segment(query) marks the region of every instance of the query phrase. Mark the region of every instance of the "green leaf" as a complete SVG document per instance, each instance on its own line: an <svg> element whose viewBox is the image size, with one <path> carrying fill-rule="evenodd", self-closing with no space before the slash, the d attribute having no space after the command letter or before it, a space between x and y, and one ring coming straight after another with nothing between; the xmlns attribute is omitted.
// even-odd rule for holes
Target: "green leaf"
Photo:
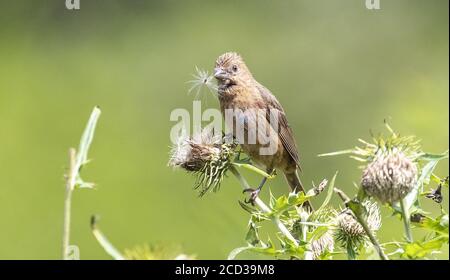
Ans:
<svg viewBox="0 0 450 280"><path fill-rule="evenodd" d="M415 259L422 258L432 253L439 252L442 246L446 243L445 238L437 238L422 242L407 243L403 248L404 252L401 256L405 258Z"/></svg>
<svg viewBox="0 0 450 280"><path fill-rule="evenodd" d="M422 168L419 179L417 180L416 184L413 189L404 199L405 207L406 209L410 209L414 205L417 200L420 193L423 192L423 185L425 184L429 184L431 176L439 161L440 160L433 160L431 161L430 161ZM399 203L395 203L393 206L394 210L401 211L400 207L401 208Z"/></svg>
<svg viewBox="0 0 450 280"><path fill-rule="evenodd" d="M344 150L333 152L321 154L318 155L318 157L333 156L339 155L350 154L354 152L354 149L347 149L349 150Z"/></svg>
<svg viewBox="0 0 450 280"><path fill-rule="evenodd" d="M250 244L254 246L258 244L260 241L258 234L257 228L256 224L252 221L250 221L249 225L249 229L246 236L245 240Z"/></svg>
<svg viewBox="0 0 450 280"><path fill-rule="evenodd" d="M348 259L351 260L356 260L357 256L358 256L358 252L356 251L354 246L352 242L348 242L346 245L346 250Z"/></svg>
<svg viewBox="0 0 450 280"><path fill-rule="evenodd" d="M439 184L442 183L442 179L435 175L436 174L431 174L430 180L434 182L435 183Z"/></svg>
<svg viewBox="0 0 450 280"><path fill-rule="evenodd" d="M274 195L272 193L270 189L269 192L270 197L269 202L269 206L272 210L273 209L276 202L276 199Z"/></svg>
<svg viewBox="0 0 450 280"><path fill-rule="evenodd" d="M298 192L300 193L291 193L289 194L287 202L289 207L297 206L298 205L303 203L307 201L315 195L306 195L302 192Z"/></svg>
<svg viewBox="0 0 450 280"><path fill-rule="evenodd" d="M336 172L331 181L328 187L327 195L324 201L317 211L318 211L322 209L328 205L328 204L331 200L332 196L334 192L334 188L335 182L338 172Z"/></svg>
<svg viewBox="0 0 450 280"><path fill-rule="evenodd" d="M448 240L449 232L449 218L448 214L443 214L441 215L435 219L431 218L432 217L425 216L421 219L420 223L413 223L415 226L433 231L447 238Z"/></svg>
<svg viewBox="0 0 450 280"><path fill-rule="evenodd" d="M285 208L288 204L288 199L285 195L281 196L277 199L275 201L274 209L281 209Z"/></svg>
<svg viewBox="0 0 450 280"><path fill-rule="evenodd" d="M234 249L230 252L227 258L228 260L232 260L236 258L237 255L243 252L247 251L271 256L280 256L285 254L284 250L277 250L274 245L270 238L267 244L263 244L263 246L257 247L253 246L241 247Z"/></svg>
<svg viewBox="0 0 450 280"><path fill-rule="evenodd" d="M295 193L291 192L286 198L285 194L277 199L273 199L273 204L271 200L271 202L272 214L277 216L290 209L305 202L315 195L313 194L309 195L305 195L303 192Z"/></svg>
<svg viewBox="0 0 450 280"><path fill-rule="evenodd" d="M88 152L94 136L96 125L102 111L98 108L100 107L95 107L92 112L89 119L86 127L82 135L78 149L77 153L76 164L77 167L80 168L85 164L88 162Z"/></svg>
<svg viewBox="0 0 450 280"><path fill-rule="evenodd" d="M329 226L322 225L315 228L312 232L308 232L308 239L310 243L313 241L320 239L321 237L329 231Z"/></svg>
<svg viewBox="0 0 450 280"><path fill-rule="evenodd" d="M449 152L447 149L447 151L441 154L438 154L424 153L420 155L419 159L429 161L437 161L448 158L449 156Z"/></svg>

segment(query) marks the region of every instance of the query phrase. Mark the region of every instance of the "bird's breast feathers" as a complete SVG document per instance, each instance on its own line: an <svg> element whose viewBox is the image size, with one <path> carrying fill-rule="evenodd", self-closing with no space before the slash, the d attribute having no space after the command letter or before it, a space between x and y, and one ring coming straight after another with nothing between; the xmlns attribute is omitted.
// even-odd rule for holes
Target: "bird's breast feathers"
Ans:
<svg viewBox="0 0 450 280"><path fill-rule="evenodd" d="M256 87L242 86L234 86L229 89L218 97L222 108L225 109L238 109L242 110L253 109L264 109L265 105L264 101L257 88Z"/></svg>

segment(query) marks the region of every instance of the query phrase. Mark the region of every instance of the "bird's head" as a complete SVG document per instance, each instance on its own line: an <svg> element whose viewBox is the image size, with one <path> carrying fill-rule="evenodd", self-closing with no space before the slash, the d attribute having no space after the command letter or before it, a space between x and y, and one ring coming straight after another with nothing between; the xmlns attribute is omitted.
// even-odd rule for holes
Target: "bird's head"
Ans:
<svg viewBox="0 0 450 280"><path fill-rule="evenodd" d="M215 64L214 73L214 77L218 80L219 88L225 89L231 87L235 85L242 85L246 83L252 79L252 75L240 55L234 52L227 52L218 57Z"/></svg>

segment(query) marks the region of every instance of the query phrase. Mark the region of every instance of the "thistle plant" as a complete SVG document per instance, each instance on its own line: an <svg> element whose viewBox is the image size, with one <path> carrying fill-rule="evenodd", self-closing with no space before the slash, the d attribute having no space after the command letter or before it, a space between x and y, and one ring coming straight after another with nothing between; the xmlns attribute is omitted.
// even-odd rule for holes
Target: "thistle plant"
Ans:
<svg viewBox="0 0 450 280"><path fill-rule="evenodd" d="M348 257L351 259L355 259L359 252L363 247L368 245L370 241L368 236L366 233L364 228L349 208L345 208L336 216L335 221L336 230L335 231L335 238L339 243L347 252ZM376 203L375 203L368 200L362 203L362 207L366 209L364 218L367 222L367 225L371 232L373 234L381 228L381 219L379 209Z"/></svg>
<svg viewBox="0 0 450 280"><path fill-rule="evenodd" d="M246 245L232 250L227 259L233 259L243 252L251 252L280 259L307 260L325 260L344 255L349 259L361 259L362 252L373 246L380 259L386 260L390 258L411 259L425 258L438 252L444 244L448 244L448 232L449 218L441 204L444 199L443 191L448 189L448 177L441 178L432 172L440 160L448 158L448 152L438 155L422 152L417 140L412 137L400 137L387 126L391 134L388 138L378 137L374 144L360 140L365 143L364 147L331 154L353 153L358 155L356 159L364 162L359 192L352 198L335 186L337 174L329 181L324 179L317 187L314 183L308 192L291 193L277 197L270 194L268 205L258 197L252 206L239 201L241 208L249 214L248 229L245 238ZM169 166L183 169L197 178L193 187L199 191L200 196L219 190L222 182L231 174L235 177L243 190L251 187L239 170L245 169L272 180L276 174L268 174L255 166L240 150L238 145L222 134L216 135L208 128L191 137L182 137L172 149L169 162ZM66 190L63 247L63 258L68 259L71 202L72 192L78 188L92 188L94 185L83 180L80 175L81 168L88 162L88 152L94 133L100 110L95 108L84 131L78 150L70 149L70 164L66 180ZM91 219L92 234L108 255L117 260L194 259L193 255L185 254L177 247L154 244L137 246L121 251L115 248L98 227L98 220L94 215ZM377 236L382 225L378 203L391 209L395 217L400 215L404 223L406 236L405 240L380 243ZM432 199L439 207L440 213L436 218L421 209L420 199ZM326 192L325 199L315 212L298 206L315 198ZM260 231L269 221L279 229L276 234L263 240L260 236ZM330 203L335 192L343 200L345 208L336 211ZM427 233L422 239L414 240L411 231L412 227L423 230Z"/></svg>
<svg viewBox="0 0 450 280"><path fill-rule="evenodd" d="M330 206L325 206L313 212L309 212L302 209L296 209L299 213L299 219L295 220L291 230L297 238L304 242L308 242L308 235L316 231L320 226L319 235L311 236L309 243L308 251L305 256L305 259L327 259L329 253L334 252L335 246L335 242L333 234L332 222L336 215L336 211Z"/></svg>
<svg viewBox="0 0 450 280"><path fill-rule="evenodd" d="M273 196L268 206L260 198L256 198L255 203L259 209L253 208L241 202L240 203L241 207L251 214L247 236L248 247L237 248L230 253L229 258L231 259L240 253L247 250L272 255L281 256L290 254L298 258L303 258L309 254L310 258L318 257L334 246L331 244L332 238L328 235L321 234L318 236L316 231L308 231L308 234L316 237L309 246L311 247L306 249L306 244L300 244L299 240L295 238L289 228L294 221L301 219L297 211L297 206L320 194L325 188L327 181L323 181L318 187L313 187L307 194L301 193L290 193L289 196L283 196L276 200ZM204 130L200 136L194 136L187 140L180 141L172 150L171 158L169 162L169 166L180 167L197 176L197 182L207 182L206 186L201 190L208 190L211 182L216 182L220 183L224 178L222 175L217 177L214 172L204 172L206 166L226 166L218 174L225 174L229 171L238 179L243 189L248 189L249 185L246 180L239 172L237 168L246 168L268 178L274 178L270 175L252 165L248 159L240 159L241 152L236 150L236 144L220 144L215 140L211 141L210 132ZM260 240L258 236L257 223L266 220L272 221L280 229L279 239L282 249L275 249L274 244L270 240L266 243ZM210 159L226 159L226 164L217 164ZM194 161L201 164L191 164ZM203 141L197 141L194 139L202 139ZM330 198L328 196L327 203L329 202ZM203 147L196 147L201 144ZM194 165L196 168L189 168ZM203 195L205 191L199 193Z"/></svg>
<svg viewBox="0 0 450 280"><path fill-rule="evenodd" d="M323 180L319 186L313 186L306 194L302 193L291 193L287 196L284 195L276 199L272 194L269 204L269 208L264 211L253 208L243 203L240 203L241 207L250 214L249 228L246 236L247 246L237 248L231 251L228 258L233 259L240 253L247 251L274 257L288 259L328 259L333 255L334 243L330 230L331 224L329 218L333 216L334 210L326 206L330 201L336 176L334 176L328 187L327 196L321 207L314 212L309 212L303 208L297 206L319 195L325 188L328 184L328 180ZM279 246L274 243L270 237L265 243L259 236L259 226L265 221L273 221L276 217L276 225L283 225L283 227L278 226L281 231L275 236L278 240ZM281 229L286 229L289 234L285 234Z"/></svg>
<svg viewBox="0 0 450 280"><path fill-rule="evenodd" d="M363 142L365 147L333 153L327 155L351 153L353 158L364 163L359 191L355 197L351 198L335 186L336 174L329 182L325 180L317 186L313 185L307 193L292 193L276 198L272 195L268 204L257 198L255 208L240 201L240 205L250 216L247 233L245 238L247 245L230 251L228 258L233 259L243 252L250 252L283 259L295 259L316 260L331 259L335 256L346 255L348 259L359 259L362 251L367 252L371 244L380 258L386 260L390 257L409 258L419 258L437 252L442 245L448 242L448 215L441 209L441 215L434 219L426 215L420 208L419 197L430 198L438 202L442 201L442 187L448 187L448 179L441 179L432 173L438 161L447 157L447 153L440 155L429 154L422 151L418 141L413 137L402 137L386 125L391 134L387 138L382 136L374 138L374 143ZM194 142L195 136L183 143L217 145L218 150L206 149L210 155L217 155L224 151L230 156L226 157L227 165L219 181L224 180L230 171L239 181L244 189L250 186L238 169L244 167L268 178L273 177L253 166L249 159L240 159L241 153L235 144L227 149L221 149L222 145L213 141ZM406 232L406 241L379 243L377 235L382 223L378 203L390 207L394 214L401 214ZM172 157L169 165L180 167L191 173L209 178L209 173L198 173L210 158L221 158L216 156L208 157L200 165L192 164L197 168L189 168L187 163L194 157L177 146L172 151ZM328 187L326 198L317 210L310 212L297 206L320 195ZM260 236L260 230L269 220L279 228L277 234L264 240ZM411 231L411 218L415 227L431 231L424 240L413 242ZM335 192L344 202L345 208L339 211L334 209L329 203ZM428 192L422 192L424 185L429 185L430 179L439 183L438 187ZM416 222L410 213L419 217ZM394 251L386 253L387 249L393 247ZM194 149L190 146L190 152L203 149ZM181 160L178 155L187 155ZM214 175L209 181L215 181Z"/></svg>
<svg viewBox="0 0 450 280"><path fill-rule="evenodd" d="M359 139L363 146L347 150L319 155L323 156L331 156L345 154L350 154L352 158L364 163L361 182L361 187L356 197L352 199L348 198L341 190L339 194L353 214L353 216L362 227L377 250L381 258L386 259L387 257L374 235L373 221L370 220L370 210L374 206L365 205L366 196L372 196L383 205L387 205L392 210L394 215L400 214L404 225L406 242L387 243L391 246L394 245L398 247L394 254L402 251L402 257L415 258L418 254L411 252L413 244L422 253L436 252L443 244L448 243L448 232L442 235L442 230L434 233L420 241L414 242L411 227L411 220L418 222L421 226L415 225L419 227L426 228L423 223L424 219L430 221L431 217L426 216L421 208L420 199L423 196L440 200L442 186L436 190L423 195L424 186L429 184L431 178L438 178L433 172L439 161L448 158L448 151L442 154L432 154L423 152L418 139L413 136L400 136L385 122L386 127L389 132L388 136L381 135L374 137L372 143ZM449 217L441 207L441 218ZM343 216L341 220L351 221L351 216ZM428 249L422 246L427 243ZM344 235L339 235L342 241ZM361 228L357 227L359 233Z"/></svg>
<svg viewBox="0 0 450 280"><path fill-rule="evenodd" d="M413 244L419 247L432 241L435 251L448 240L448 216L441 207L441 216L436 219L429 217L421 208L419 198L428 198L440 204L443 200L442 188L448 185L448 180L439 179L433 171L440 160L448 158L448 152L439 155L422 152L420 140L413 136L402 136L396 132L385 122L388 132L387 136L381 134L373 137L373 142L358 139L362 145L352 149L320 155L329 156L345 154L362 163L361 167L363 171L359 180L358 192L352 199L339 189L333 187L337 176L334 176L324 203L317 211L309 212L295 206L316 197L321 192L320 185L307 193L290 194L276 198L271 195L269 206L257 197L255 208L240 202L241 207L251 215L246 238L247 246L234 249L228 257L233 258L245 250L281 258L300 259L327 259L340 254L345 254L350 259L358 259L362 250L371 244L381 259L389 259L384 247L397 246L397 252L402 252L401 257L412 257L424 254L425 249L417 253L410 253ZM172 150L172 157L168 165L183 168L198 177L195 188L199 188L201 197L210 189L216 190L229 171L236 176L245 190L250 186L237 168L244 167L270 179L270 175L252 165L250 159L242 160L238 159L241 153L235 150L236 146L224 146L218 143L204 143L193 140L194 138L183 141ZM406 242L380 243L376 235L381 226L380 212L377 202L391 209L395 217L400 215L405 230ZM196 90L198 95L201 90L205 88L213 92L216 88L211 75L197 68L197 73L194 77L190 91ZM276 246L270 237L265 243L259 237L259 229L263 221L273 221L279 230L277 237L281 247ZM435 225L427 239L414 243L411 226L426 228ZM343 199L345 208L339 212L328 205L333 193L337 193ZM437 188L425 192L424 187L430 184L430 180L439 181ZM435 226L439 222L441 227ZM344 252L338 250L342 248Z"/></svg>

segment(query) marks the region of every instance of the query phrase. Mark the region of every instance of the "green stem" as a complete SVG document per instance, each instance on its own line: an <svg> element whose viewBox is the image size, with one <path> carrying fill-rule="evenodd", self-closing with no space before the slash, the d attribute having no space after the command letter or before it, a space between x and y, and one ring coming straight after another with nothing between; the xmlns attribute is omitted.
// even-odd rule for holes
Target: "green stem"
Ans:
<svg viewBox="0 0 450 280"><path fill-rule="evenodd" d="M250 164L235 162L233 162L233 165L237 167L241 167L247 169L265 177L269 179L272 179L276 176L267 173L260 169Z"/></svg>
<svg viewBox="0 0 450 280"><path fill-rule="evenodd" d="M382 260L388 260L387 256L382 249L378 241L369 227L365 219L362 214L361 208L361 204L358 202L356 203L349 198L343 191L337 188L334 189L334 190L344 202L346 206L350 208L356 217L358 221L362 226L374 247ZM355 206L353 207L359 207L356 209L348 206L351 206L348 204L351 204ZM361 192L358 196L362 194Z"/></svg>
<svg viewBox="0 0 450 280"><path fill-rule="evenodd" d="M279 229L283 235L285 235L295 246L299 246L298 242L289 231L286 227L280 220L277 216L271 215L270 214L271 219ZM250 187L247 181L246 180L233 165L230 169L233 174L239 181L243 189L249 189ZM271 213L271 210L258 196L255 200L256 205L264 212L267 213Z"/></svg>
<svg viewBox="0 0 450 280"><path fill-rule="evenodd" d="M308 227L309 226L304 223L302 223L301 226L302 230L300 231L302 232L301 237L302 235L301 239L303 242L307 242L307 237ZM301 222L305 222L308 220L309 216L309 214L307 214L301 207L297 209L299 211L300 219ZM311 250L307 250L304 255L304 259L307 260L312 260L314 259L314 255L312 251Z"/></svg>
<svg viewBox="0 0 450 280"><path fill-rule="evenodd" d="M92 215L91 220L91 226L92 232L94 236L100 245L105 251L108 254L115 260L125 260L125 258L120 252L120 251L115 248L104 235L97 226L97 217Z"/></svg>
<svg viewBox="0 0 450 280"><path fill-rule="evenodd" d="M71 206L72 196L73 190L75 186L75 180L76 172L74 171L76 168L76 152L72 147L69 151L69 170L67 174L66 183L65 197L64 204L64 215L63 230L62 253L63 260L68 259L67 253L68 255L68 250L70 243L70 233L71 211Z"/></svg>
<svg viewBox="0 0 450 280"><path fill-rule="evenodd" d="M371 230L367 224L366 220L362 216L361 214L355 214L359 223L361 224L369 238L371 242L375 248L379 255L382 260L388 260L388 258L387 256L382 249L378 241Z"/></svg>
<svg viewBox="0 0 450 280"><path fill-rule="evenodd" d="M404 199L401 199L400 202L401 209L403 222L407 240L410 244L411 243L413 242L413 238L411 230L410 219L409 209L407 208L405 204Z"/></svg>
<svg viewBox="0 0 450 280"><path fill-rule="evenodd" d="M356 260L356 254L354 249L353 246L352 242L348 242L347 245L347 256L348 260Z"/></svg>

